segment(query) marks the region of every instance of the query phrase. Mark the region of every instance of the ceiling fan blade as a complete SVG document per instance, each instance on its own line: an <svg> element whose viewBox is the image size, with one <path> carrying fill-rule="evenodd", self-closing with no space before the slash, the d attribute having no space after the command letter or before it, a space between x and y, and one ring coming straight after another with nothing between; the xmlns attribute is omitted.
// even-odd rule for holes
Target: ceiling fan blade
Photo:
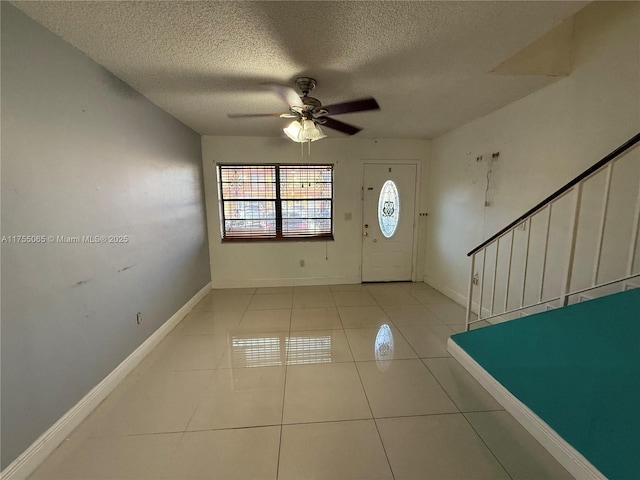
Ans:
<svg viewBox="0 0 640 480"><path fill-rule="evenodd" d="M266 83L262 85L264 85L271 89L275 92L291 107L297 106L298 107L303 107L304 105L297 92L291 87L284 85L273 83Z"/></svg>
<svg viewBox="0 0 640 480"><path fill-rule="evenodd" d="M240 118L261 117L273 117L290 118L289 116L294 114L284 113L267 113L265 114L227 114L228 119L229 118Z"/></svg>
<svg viewBox="0 0 640 480"><path fill-rule="evenodd" d="M353 135L359 132L361 128L327 117L323 117L317 120L318 123L324 127L327 127L344 133L349 135Z"/></svg>
<svg viewBox="0 0 640 480"><path fill-rule="evenodd" d="M349 113L372 110L379 110L380 108L377 102L374 98L371 97L362 99L325 106L323 106L318 109L321 112L325 110L327 115L332 115Z"/></svg>

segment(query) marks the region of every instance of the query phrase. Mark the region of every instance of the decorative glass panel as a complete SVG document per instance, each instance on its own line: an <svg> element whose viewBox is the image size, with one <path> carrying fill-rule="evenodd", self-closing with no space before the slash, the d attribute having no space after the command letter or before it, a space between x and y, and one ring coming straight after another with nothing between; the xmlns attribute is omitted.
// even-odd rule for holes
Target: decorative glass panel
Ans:
<svg viewBox="0 0 640 480"><path fill-rule="evenodd" d="M393 236L396 230L398 224L400 208L400 201L398 191L394 182L388 179L384 184L381 190L378 205L378 215L379 225L382 233L387 239Z"/></svg>

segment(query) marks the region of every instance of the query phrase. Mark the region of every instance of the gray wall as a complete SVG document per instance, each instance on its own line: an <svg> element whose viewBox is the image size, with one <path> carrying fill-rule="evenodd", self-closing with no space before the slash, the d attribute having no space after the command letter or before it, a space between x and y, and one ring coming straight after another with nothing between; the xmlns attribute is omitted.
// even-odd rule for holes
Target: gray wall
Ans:
<svg viewBox="0 0 640 480"><path fill-rule="evenodd" d="M128 235L126 244L2 244L1 342L1 435L3 469L207 283L210 276L199 135L157 107L100 66L7 3L1 1L1 158L1 235ZM142 326L135 323L138 310L144 314Z"/></svg>

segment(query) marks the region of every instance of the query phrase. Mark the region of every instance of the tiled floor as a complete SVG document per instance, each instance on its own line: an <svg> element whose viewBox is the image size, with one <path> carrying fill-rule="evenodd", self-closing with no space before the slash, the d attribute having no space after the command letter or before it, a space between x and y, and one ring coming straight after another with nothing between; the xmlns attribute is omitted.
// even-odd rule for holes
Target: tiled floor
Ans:
<svg viewBox="0 0 640 480"><path fill-rule="evenodd" d="M99 407L34 473L32 478L45 479L366 479L551 479L572 477L446 353L446 339L462 329L464 310L424 283L379 284L213 290Z"/></svg>

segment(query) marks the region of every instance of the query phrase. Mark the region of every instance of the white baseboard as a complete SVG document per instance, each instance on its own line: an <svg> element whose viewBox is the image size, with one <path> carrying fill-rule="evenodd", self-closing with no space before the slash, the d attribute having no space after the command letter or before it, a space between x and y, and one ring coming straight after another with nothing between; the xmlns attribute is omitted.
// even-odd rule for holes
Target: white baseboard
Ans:
<svg viewBox="0 0 640 480"><path fill-rule="evenodd" d="M512 394L483 368L456 343L450 337L447 347L450 354L489 392L532 436L537 439L562 466L577 479L607 480L605 476L600 472L581 454L559 435L545 422Z"/></svg>
<svg viewBox="0 0 640 480"><path fill-rule="evenodd" d="M347 284L357 284L361 283L360 277L342 276L338 277L302 277L280 278L250 279L213 279L212 283L212 287L216 289L235 288L277 287L302 286L330 285Z"/></svg>
<svg viewBox="0 0 640 480"><path fill-rule="evenodd" d="M0 480L21 480L26 478L58 447L71 433L119 384L161 341L211 289L211 283L209 282L168 320L151 335L135 350L75 405L59 419L28 448L0 473Z"/></svg>
<svg viewBox="0 0 640 480"><path fill-rule="evenodd" d="M458 304L466 308L467 300L467 296L460 293L450 288L433 278L425 275L423 279L424 283L425 283L432 287L451 299Z"/></svg>

